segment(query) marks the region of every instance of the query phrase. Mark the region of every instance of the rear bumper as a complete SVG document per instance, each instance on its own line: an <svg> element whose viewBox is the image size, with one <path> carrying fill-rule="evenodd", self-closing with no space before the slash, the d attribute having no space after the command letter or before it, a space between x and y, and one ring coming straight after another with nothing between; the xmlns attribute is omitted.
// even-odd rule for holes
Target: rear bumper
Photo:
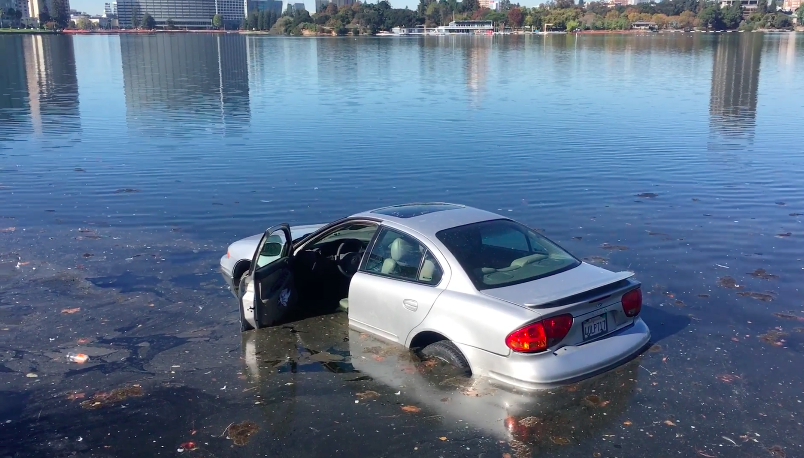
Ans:
<svg viewBox="0 0 804 458"><path fill-rule="evenodd" d="M637 318L632 325L614 333L606 338L578 346L567 346L553 352L534 354L513 353L507 356L496 355L476 348L458 344L472 367L473 373L487 376L495 380L524 389L541 389L575 382L605 372L630 360L639 355L647 346L650 340L650 330L641 318Z"/></svg>
<svg viewBox="0 0 804 458"><path fill-rule="evenodd" d="M221 257L220 266L220 272L230 290L237 299L236 287L233 283L233 278L232 269L229 265L231 260L225 255Z"/></svg>

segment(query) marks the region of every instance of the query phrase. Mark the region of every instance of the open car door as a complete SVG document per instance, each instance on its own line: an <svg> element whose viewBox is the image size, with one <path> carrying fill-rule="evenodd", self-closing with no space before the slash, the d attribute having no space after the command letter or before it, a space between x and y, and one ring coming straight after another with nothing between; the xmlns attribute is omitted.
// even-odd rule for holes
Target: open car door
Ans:
<svg viewBox="0 0 804 458"><path fill-rule="evenodd" d="M294 307L297 297L291 265L292 249L292 241L290 227L286 222L268 229L264 234L254 254L248 274L243 275L240 286L240 307L241 331L270 326L284 319Z"/></svg>

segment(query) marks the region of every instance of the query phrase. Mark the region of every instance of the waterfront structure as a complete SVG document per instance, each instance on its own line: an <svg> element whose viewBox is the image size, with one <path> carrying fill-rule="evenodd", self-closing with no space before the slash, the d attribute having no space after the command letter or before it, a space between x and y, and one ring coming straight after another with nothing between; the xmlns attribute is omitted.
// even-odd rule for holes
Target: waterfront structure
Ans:
<svg viewBox="0 0 804 458"><path fill-rule="evenodd" d="M200 29L211 28L212 24L212 18L216 13L216 0L118 0L118 15L120 26L124 28L132 28L138 26L141 18L146 13L152 16L156 22L157 27L165 27L167 20L171 19L176 27ZM238 24L244 15L238 18Z"/></svg>
<svg viewBox="0 0 804 458"><path fill-rule="evenodd" d="M424 25L418 25L411 27L403 27L401 26L397 27L393 27L391 31L394 35L404 36L423 35L427 34L427 31L434 32L436 28L426 29Z"/></svg>
<svg viewBox="0 0 804 458"><path fill-rule="evenodd" d="M452 21L446 26L438 26L435 30L438 35L450 34L492 34L494 29L493 22L484 20L466 20L462 21Z"/></svg>
<svg viewBox="0 0 804 458"><path fill-rule="evenodd" d="M753 11L757 9L759 4L759 0L739 0L741 5L746 13ZM726 8L732 6L736 0L721 0L720 4L721 8ZM767 0L760 0L763 1Z"/></svg>

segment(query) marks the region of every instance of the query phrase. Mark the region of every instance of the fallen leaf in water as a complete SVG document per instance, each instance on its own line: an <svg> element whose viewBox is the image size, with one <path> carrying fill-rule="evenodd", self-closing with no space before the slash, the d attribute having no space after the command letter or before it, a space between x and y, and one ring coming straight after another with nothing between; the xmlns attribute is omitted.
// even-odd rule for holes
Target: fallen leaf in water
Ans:
<svg viewBox="0 0 804 458"><path fill-rule="evenodd" d="M447 437L443 436L439 437L439 440L444 441L448 440L447 439Z"/></svg>
<svg viewBox="0 0 804 458"><path fill-rule="evenodd" d="M530 427L532 427L543 422L540 418L534 416L530 416L522 419L518 422L521 426Z"/></svg>
<svg viewBox="0 0 804 458"><path fill-rule="evenodd" d="M258 431L258 426L256 423L249 421L243 421L242 423L230 425L228 429L228 436L233 442L236 445L242 446L247 444L251 436Z"/></svg>
<svg viewBox="0 0 804 458"><path fill-rule="evenodd" d="M69 400L74 400L81 399L85 398L85 393L81 392L75 392L67 394L66 398Z"/></svg>
<svg viewBox="0 0 804 458"><path fill-rule="evenodd" d="M804 216L804 214L800 213L790 213L789 216Z"/></svg>
<svg viewBox="0 0 804 458"><path fill-rule="evenodd" d="M135 193L140 191L138 189L130 188L122 188L115 190L114 193Z"/></svg>
<svg viewBox="0 0 804 458"><path fill-rule="evenodd" d="M721 381L727 383L731 383L736 380L740 378L741 377L731 374L720 374L722 375L717 375L716 378Z"/></svg>
<svg viewBox="0 0 804 458"><path fill-rule="evenodd" d="M700 450L695 449L697 454L706 458L715 458L718 456L715 454L708 454Z"/></svg>
<svg viewBox="0 0 804 458"><path fill-rule="evenodd" d="M787 336L789 334L773 329L764 334L758 336L761 340L772 345L777 346L782 346L784 342L782 338Z"/></svg>
<svg viewBox="0 0 804 458"><path fill-rule="evenodd" d="M607 259L599 256L590 256L583 259L583 260L589 263L596 264L606 264L608 263Z"/></svg>
<svg viewBox="0 0 804 458"><path fill-rule="evenodd" d="M613 245L606 243L604 243L599 246L603 249L608 250L625 251L629 249L627 246L617 245Z"/></svg>
<svg viewBox="0 0 804 458"><path fill-rule="evenodd" d="M570 440L568 438L557 436L551 436L551 441L556 444L561 445L568 445L570 444Z"/></svg>
<svg viewBox="0 0 804 458"><path fill-rule="evenodd" d="M83 409L96 409L113 404L126 399L129 397L138 397L143 396L143 391L140 385L133 385L115 389L110 392L100 392L96 393L89 399L84 401L80 404Z"/></svg>
<svg viewBox="0 0 804 458"><path fill-rule="evenodd" d="M193 451L197 449L198 448L195 443L196 442L189 442L181 443L180 448L185 450L186 451Z"/></svg>
<svg viewBox="0 0 804 458"><path fill-rule="evenodd" d="M94 255L91 253L84 253L83 256L85 258L93 257Z"/></svg>
<svg viewBox="0 0 804 458"><path fill-rule="evenodd" d="M8 228L4 228L0 229L0 233L10 233L15 231L17 229L14 227L6 227Z"/></svg>
<svg viewBox="0 0 804 458"><path fill-rule="evenodd" d="M401 407L402 410L409 413L417 413L421 411L419 407L411 405L407 405Z"/></svg>
<svg viewBox="0 0 804 458"><path fill-rule="evenodd" d="M804 317L802 317L790 314L784 313L774 312L776 313L772 313L773 316L784 319L795 320L800 321L804 321Z"/></svg>
<svg viewBox="0 0 804 458"><path fill-rule="evenodd" d="M511 454L509 453L503 453L502 456L502 458L511 458Z"/></svg>
<svg viewBox="0 0 804 458"><path fill-rule="evenodd" d="M754 277L764 279L766 280L778 278L778 276L773 274L768 273L765 269L759 268L754 271L747 274Z"/></svg>
<svg viewBox="0 0 804 458"><path fill-rule="evenodd" d="M385 358L381 356L377 355L373 355L373 359L376 361L380 362L384 360Z"/></svg>
<svg viewBox="0 0 804 458"><path fill-rule="evenodd" d="M357 393L356 394L357 397L362 400L376 398L380 397L380 393L373 391L367 391L363 392Z"/></svg>
<svg viewBox="0 0 804 458"><path fill-rule="evenodd" d="M686 307L686 305L683 301L679 300L675 300L673 304L679 307Z"/></svg>
<svg viewBox="0 0 804 458"><path fill-rule="evenodd" d="M781 446L777 445L773 445L772 447L768 448L768 451L775 457L781 458L785 458L786 454Z"/></svg>
<svg viewBox="0 0 804 458"><path fill-rule="evenodd" d="M673 421L669 420L665 420L663 423L668 426L676 426L676 425Z"/></svg>
<svg viewBox="0 0 804 458"><path fill-rule="evenodd" d="M610 401L602 400L598 395L593 394L585 396L584 400L585 403L594 407L604 407L610 403Z"/></svg>
<svg viewBox="0 0 804 458"><path fill-rule="evenodd" d="M594 452L592 456L595 458L600 458L602 456L600 452Z"/></svg>
<svg viewBox="0 0 804 458"><path fill-rule="evenodd" d="M79 338L78 340L77 338L77 343L80 344L85 344L89 342L91 340L87 338Z"/></svg>
<svg viewBox="0 0 804 458"><path fill-rule="evenodd" d="M701 298L708 298L711 296L708 294L698 294L698 297Z"/></svg>
<svg viewBox="0 0 804 458"><path fill-rule="evenodd" d="M771 294L752 292L739 292L738 295L744 297L748 297L765 302L769 302L773 300L774 296Z"/></svg>
<svg viewBox="0 0 804 458"><path fill-rule="evenodd" d="M647 192L645 193L637 194L636 197L643 198L653 198L658 197L658 194L654 193Z"/></svg>
<svg viewBox="0 0 804 458"><path fill-rule="evenodd" d="M781 233L776 235L776 237L782 238L783 237L788 237L792 236L792 233L790 232L786 232L788 233Z"/></svg>
<svg viewBox="0 0 804 458"><path fill-rule="evenodd" d="M82 309L79 307L75 307L77 308L69 308L63 309L62 308L61 313L68 314L73 314L78 312Z"/></svg>
<svg viewBox="0 0 804 458"><path fill-rule="evenodd" d="M661 346L657 344L652 344L648 351L653 353L662 351L662 347Z"/></svg>
<svg viewBox="0 0 804 458"><path fill-rule="evenodd" d="M623 424L625 426L631 426L632 424L632 422L630 421L624 421Z"/></svg>
<svg viewBox="0 0 804 458"><path fill-rule="evenodd" d="M717 284L722 287L732 289L738 289L742 288L736 281L733 277L729 276L726 276L719 278Z"/></svg>

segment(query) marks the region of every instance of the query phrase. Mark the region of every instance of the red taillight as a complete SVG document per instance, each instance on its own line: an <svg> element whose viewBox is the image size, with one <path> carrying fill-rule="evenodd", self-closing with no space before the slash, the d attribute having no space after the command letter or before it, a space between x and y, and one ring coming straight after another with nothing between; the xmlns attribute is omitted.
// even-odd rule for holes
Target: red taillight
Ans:
<svg viewBox="0 0 804 458"><path fill-rule="evenodd" d="M641 310L642 298L641 289L637 288L623 295L621 301L623 310L626 316L633 317L639 314Z"/></svg>
<svg viewBox="0 0 804 458"><path fill-rule="evenodd" d="M530 324L511 333L506 338L505 343L511 350L519 352L536 352L543 351L564 339L572 326L573 318L569 313L548 318L538 322Z"/></svg>

